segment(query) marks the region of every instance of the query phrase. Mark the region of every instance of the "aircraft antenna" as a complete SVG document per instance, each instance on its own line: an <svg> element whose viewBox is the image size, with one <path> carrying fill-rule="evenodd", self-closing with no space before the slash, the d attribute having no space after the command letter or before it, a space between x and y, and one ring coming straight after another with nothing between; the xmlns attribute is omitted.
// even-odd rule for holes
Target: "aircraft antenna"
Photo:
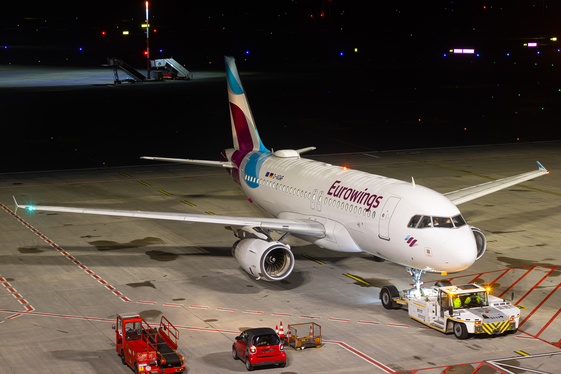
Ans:
<svg viewBox="0 0 561 374"><path fill-rule="evenodd" d="M415 184L414 177L412 177L412 182L413 188L415 188Z"/></svg>

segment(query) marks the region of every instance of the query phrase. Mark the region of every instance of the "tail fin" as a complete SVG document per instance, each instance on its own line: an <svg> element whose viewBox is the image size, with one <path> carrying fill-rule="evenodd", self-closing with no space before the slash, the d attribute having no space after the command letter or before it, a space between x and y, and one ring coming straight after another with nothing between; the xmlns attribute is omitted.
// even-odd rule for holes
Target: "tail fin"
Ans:
<svg viewBox="0 0 561 374"><path fill-rule="evenodd" d="M228 93L230 108L230 113L234 148L245 152L260 151L265 152L269 152L261 142L246 95L242 86L235 62L235 57L225 56L226 71L228 88Z"/></svg>

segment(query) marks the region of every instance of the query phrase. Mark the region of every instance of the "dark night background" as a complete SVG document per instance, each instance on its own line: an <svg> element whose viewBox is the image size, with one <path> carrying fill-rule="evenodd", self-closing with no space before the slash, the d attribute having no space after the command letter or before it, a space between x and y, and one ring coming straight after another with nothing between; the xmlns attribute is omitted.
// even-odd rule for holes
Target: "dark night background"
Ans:
<svg viewBox="0 0 561 374"><path fill-rule="evenodd" d="M0 88L0 107L4 142L2 171L90 167L135 164L140 155L217 159L220 150L231 146L225 78L197 80L196 71L224 71L223 55L235 56L264 145L274 149L318 146L320 153L553 140L560 138L561 60L561 1L392 1L290 0L259 2L192 2L156 0L150 2L151 58L172 56L196 74L190 82L63 88ZM136 67L145 67L144 1L125 1L73 4L19 1L4 5L0 17L0 76L10 73L2 66L99 67L110 57L119 57ZM477 55L455 55L448 50L455 48L474 48ZM537 42L536 49L523 46L529 42Z"/></svg>

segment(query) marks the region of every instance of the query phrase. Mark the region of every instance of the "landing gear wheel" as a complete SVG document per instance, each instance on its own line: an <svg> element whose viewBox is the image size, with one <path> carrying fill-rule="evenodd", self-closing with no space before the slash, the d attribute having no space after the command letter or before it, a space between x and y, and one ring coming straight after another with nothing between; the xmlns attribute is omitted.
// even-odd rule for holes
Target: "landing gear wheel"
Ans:
<svg viewBox="0 0 561 374"><path fill-rule="evenodd" d="M246 358L245 365L247 370L249 371L253 371L254 369L253 365L251 365L249 358L248 354L247 356L246 354Z"/></svg>
<svg viewBox="0 0 561 374"><path fill-rule="evenodd" d="M122 349L120 353L121 360L123 365L127 365L125 358L124 352Z"/></svg>
<svg viewBox="0 0 561 374"><path fill-rule="evenodd" d="M393 299L395 297L399 297L399 293L396 287L394 286L384 286L381 290L380 295L380 299L382 304L385 309L394 309L398 306L397 305Z"/></svg>
<svg viewBox="0 0 561 374"><path fill-rule="evenodd" d="M236 348L234 347L232 347L232 355L234 360L239 360L239 358L237 354Z"/></svg>
<svg viewBox="0 0 561 374"><path fill-rule="evenodd" d="M456 322L455 321L453 329L455 337L458 339L462 340L467 338L468 337L468 333L466 325L464 323Z"/></svg>

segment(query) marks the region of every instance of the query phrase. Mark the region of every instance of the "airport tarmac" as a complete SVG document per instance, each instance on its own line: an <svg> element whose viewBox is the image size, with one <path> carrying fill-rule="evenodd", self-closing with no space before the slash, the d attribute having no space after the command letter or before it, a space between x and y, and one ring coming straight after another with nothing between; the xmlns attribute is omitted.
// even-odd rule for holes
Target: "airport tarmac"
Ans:
<svg viewBox="0 0 561 374"><path fill-rule="evenodd" d="M278 284L255 280L242 270L229 251L236 238L220 225L14 210L13 195L22 203L232 215L261 216L265 213L247 201L241 190L223 170L187 165L150 163L140 166L0 174L0 373L129 373L115 351L115 334L111 327L118 313L137 313L156 324L163 314L180 329L179 352L185 356L188 373L229 373L246 371L242 362L231 359L231 345L238 332L249 327L272 327L312 321L321 325L324 344L321 348L296 351L287 347L287 367L261 370L272 373L480 373L557 373L561 364L560 282L561 252L561 141L481 146L315 155L310 153L310 158L404 180L415 178L416 183L444 192L537 169L537 159L552 173L459 206L468 223L481 229L488 239L487 253L468 270L447 276L454 283L475 281L492 285L494 295L513 300L523 310L519 332L499 337L477 336L462 341L426 327L409 318L405 310L384 310L377 297L381 286L389 284L408 289L411 279L401 265L374 262L368 255L331 252L288 236L297 260L293 274ZM423 280L429 284L440 278L440 274L425 274Z"/></svg>

